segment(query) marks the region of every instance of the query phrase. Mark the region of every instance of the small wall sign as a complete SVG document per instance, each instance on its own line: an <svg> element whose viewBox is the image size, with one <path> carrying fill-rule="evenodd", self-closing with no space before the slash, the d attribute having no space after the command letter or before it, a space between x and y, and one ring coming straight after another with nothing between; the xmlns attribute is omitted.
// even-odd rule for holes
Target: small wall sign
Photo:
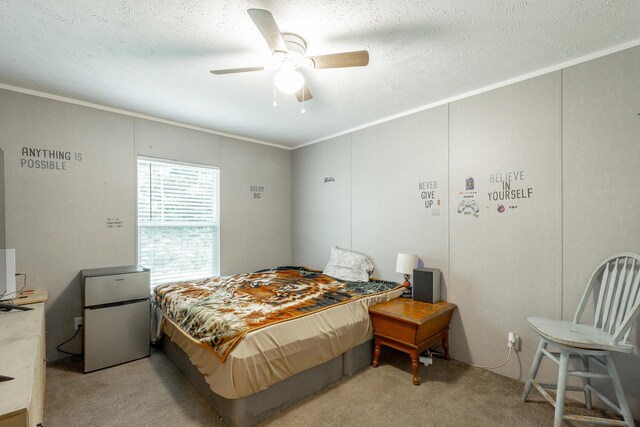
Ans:
<svg viewBox="0 0 640 427"><path fill-rule="evenodd" d="M115 217L111 217L107 218L106 223L107 228L122 228L123 226L123 222L124 221L119 218Z"/></svg>
<svg viewBox="0 0 640 427"><path fill-rule="evenodd" d="M335 178L333 177L326 177L325 176L324 181L325 184L331 182L335 182Z"/></svg>
<svg viewBox="0 0 640 427"><path fill-rule="evenodd" d="M477 192L475 189L475 181L473 177L470 176L465 179L465 190L458 193L462 198L458 205L457 210L459 214L468 215L472 215L475 217L479 217L479 208L478 204L476 200Z"/></svg>
<svg viewBox="0 0 640 427"><path fill-rule="evenodd" d="M250 187L250 191L253 195L253 199L260 199L262 198L262 194L264 194L264 186L258 185L251 185Z"/></svg>

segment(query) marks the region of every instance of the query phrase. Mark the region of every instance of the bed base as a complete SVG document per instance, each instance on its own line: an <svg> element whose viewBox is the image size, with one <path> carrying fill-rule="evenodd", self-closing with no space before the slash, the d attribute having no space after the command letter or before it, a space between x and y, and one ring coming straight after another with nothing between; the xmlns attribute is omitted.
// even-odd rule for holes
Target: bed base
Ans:
<svg viewBox="0 0 640 427"><path fill-rule="evenodd" d="M227 399L214 393L206 382L204 377L190 361L187 355L167 336L162 336L161 347L165 353L183 375L188 379L222 419L231 427L247 427L253 425L313 393L322 389L345 376L350 376L365 367L370 365L372 358L372 341L370 340L351 349L339 356L325 363L297 374L276 384L265 390L239 399Z"/></svg>

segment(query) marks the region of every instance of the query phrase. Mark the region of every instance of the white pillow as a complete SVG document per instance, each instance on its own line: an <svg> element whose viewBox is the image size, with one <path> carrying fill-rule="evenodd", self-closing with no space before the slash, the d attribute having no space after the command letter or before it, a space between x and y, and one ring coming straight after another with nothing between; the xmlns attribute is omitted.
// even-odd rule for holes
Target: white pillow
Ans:
<svg viewBox="0 0 640 427"><path fill-rule="evenodd" d="M323 272L325 274L342 280L366 282L373 273L374 267L371 261L365 256L358 253L337 248L334 245L331 249L329 260Z"/></svg>

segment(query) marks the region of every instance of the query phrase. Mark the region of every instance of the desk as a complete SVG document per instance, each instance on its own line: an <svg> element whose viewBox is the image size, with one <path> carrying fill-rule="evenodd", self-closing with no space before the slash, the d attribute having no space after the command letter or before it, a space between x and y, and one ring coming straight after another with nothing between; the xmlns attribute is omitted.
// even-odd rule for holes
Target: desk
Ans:
<svg viewBox="0 0 640 427"><path fill-rule="evenodd" d="M445 359L449 359L448 330L450 321L456 305L446 302L440 302L433 304L402 298L398 298L370 307L369 311L374 329L375 346L372 367L378 367L378 361L382 345L391 347L409 354L413 372L413 384L420 385L420 380L418 373L419 361L419 354L431 346L442 342L445 353Z"/></svg>
<svg viewBox="0 0 640 427"><path fill-rule="evenodd" d="M42 423L43 419L45 384L45 345L44 341L45 315L44 302L31 304L33 310L0 312L0 374L15 378L9 381L0 382L0 427L34 427Z"/></svg>
<svg viewBox="0 0 640 427"><path fill-rule="evenodd" d="M48 290L28 290L20 293L18 295L12 302L16 305L22 305L33 304L42 302L46 302L48 299Z"/></svg>

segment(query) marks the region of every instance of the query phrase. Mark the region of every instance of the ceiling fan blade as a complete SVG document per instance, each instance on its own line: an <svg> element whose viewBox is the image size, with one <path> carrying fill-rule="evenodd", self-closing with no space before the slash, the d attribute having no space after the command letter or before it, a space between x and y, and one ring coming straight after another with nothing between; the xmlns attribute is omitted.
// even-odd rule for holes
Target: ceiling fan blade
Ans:
<svg viewBox="0 0 640 427"><path fill-rule="evenodd" d="M307 57L312 60L316 69L327 68L336 68L349 67L366 66L369 62L369 56L368 51L364 50L360 51L346 52L340 53Z"/></svg>
<svg viewBox="0 0 640 427"><path fill-rule="evenodd" d="M307 85L306 84L296 92L296 96L299 102L302 102L307 101L313 98L313 97Z"/></svg>
<svg viewBox="0 0 640 427"><path fill-rule="evenodd" d="M210 72L215 75L222 75L227 74L240 73L257 71L261 71L265 68L263 67L246 67L242 68L227 69L215 70L211 70Z"/></svg>
<svg viewBox="0 0 640 427"><path fill-rule="evenodd" d="M248 9L247 12L259 30L273 52L288 52L288 49L284 41L281 33L273 16L269 11L261 9Z"/></svg>

